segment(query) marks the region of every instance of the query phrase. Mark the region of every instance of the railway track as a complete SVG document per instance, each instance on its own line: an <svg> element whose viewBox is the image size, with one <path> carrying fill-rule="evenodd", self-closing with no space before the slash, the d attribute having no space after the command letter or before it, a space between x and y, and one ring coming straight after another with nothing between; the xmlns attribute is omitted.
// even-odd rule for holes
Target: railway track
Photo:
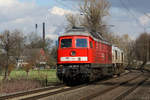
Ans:
<svg viewBox="0 0 150 100"><path fill-rule="evenodd" d="M0 95L0 100L11 99L23 96L32 94L41 92L54 89L60 88L64 86L65 85L61 85L57 86L51 86L43 88L36 89L23 92L20 92L7 95L1 96Z"/></svg>
<svg viewBox="0 0 150 100"><path fill-rule="evenodd" d="M86 96L82 98L79 99L82 100L90 100L95 98L96 97L103 95L108 92L119 87L120 86L125 84L139 77L141 75L137 75L139 76L133 77L133 78L123 82L116 84L113 86L109 88L107 88L101 91L101 90L94 93L90 95Z"/></svg>
<svg viewBox="0 0 150 100"><path fill-rule="evenodd" d="M63 85L51 87L49 87L38 89L25 92L18 93L4 96L2 96L1 95L0 100L10 99L8 100L35 100L46 97L54 95L63 93L64 92L74 90L80 88L85 87L87 86L88 88L88 84L84 84L82 85L71 87L70 87ZM119 77L121 77L128 74L127 72L126 74L125 74L121 76ZM115 79L113 78L109 79L106 79L108 80ZM106 81L104 80L99 83L102 83L104 81Z"/></svg>
<svg viewBox="0 0 150 100"><path fill-rule="evenodd" d="M141 75L139 75L133 78L117 84L109 88L107 88L101 91L100 89L100 91L96 91L96 92L88 96L86 96L79 99L81 100L111 100L109 99L114 100L121 100L131 93L133 91L140 85L144 83L148 78L145 78L141 77L144 79L139 79ZM129 83L134 81L136 80L137 83L132 86L129 88L128 89L126 85L129 84L127 85L131 85L134 83ZM121 91L117 92L115 92L119 90L116 89L118 89L123 86L125 88L120 92ZM114 89L115 91L113 91ZM120 95L117 95L118 94Z"/></svg>
<svg viewBox="0 0 150 100"><path fill-rule="evenodd" d="M123 99L131 93L138 87L143 84L147 79L148 81L148 78L146 78L142 80L134 86L124 91L118 96L113 99L114 100L122 100Z"/></svg>
<svg viewBox="0 0 150 100"><path fill-rule="evenodd" d="M11 100L35 100L49 96L58 94L63 92L72 90L77 89L88 85L86 84L81 85L72 87L71 87L63 85L54 87L49 87L33 90L24 92L8 95L2 96L1 95L0 100L6 100L4 99Z"/></svg>
<svg viewBox="0 0 150 100"><path fill-rule="evenodd" d="M85 84L81 85L72 87L68 87L66 86L60 89L58 89L55 91L56 90L48 92L44 93L46 92L42 93L41 93L37 95L32 96L32 95L28 97L23 98L20 100L35 100L39 99L50 96L62 93L64 92L73 90L84 87L84 86L88 86Z"/></svg>
<svg viewBox="0 0 150 100"><path fill-rule="evenodd" d="M123 100L149 100L150 99L150 78L144 82L142 85L140 85L138 87L136 87L136 89L133 90L132 92L126 95ZM149 76L150 77L150 76Z"/></svg>

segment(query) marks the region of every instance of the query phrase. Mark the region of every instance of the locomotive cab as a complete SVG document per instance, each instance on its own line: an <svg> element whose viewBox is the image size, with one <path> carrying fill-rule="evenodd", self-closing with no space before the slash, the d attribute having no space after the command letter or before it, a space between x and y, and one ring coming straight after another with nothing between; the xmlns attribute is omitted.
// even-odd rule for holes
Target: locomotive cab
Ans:
<svg viewBox="0 0 150 100"><path fill-rule="evenodd" d="M93 44L92 40L89 36L81 35L67 35L63 36L60 36L59 39L59 43L57 53L58 54L57 61L57 75L59 79L68 84L70 83L68 82L77 82L74 80L79 80L83 81L84 80L88 80L90 71L89 70L90 65L89 65L92 61L92 48Z"/></svg>
<svg viewBox="0 0 150 100"><path fill-rule="evenodd" d="M63 37L63 36L59 38L58 56L58 64L70 64L71 62L71 64L75 63L73 64L86 63L90 63L90 61L91 61L89 56L90 54L89 55L90 51L89 53L90 48L90 44L89 39L90 41L89 37L83 36L71 36Z"/></svg>

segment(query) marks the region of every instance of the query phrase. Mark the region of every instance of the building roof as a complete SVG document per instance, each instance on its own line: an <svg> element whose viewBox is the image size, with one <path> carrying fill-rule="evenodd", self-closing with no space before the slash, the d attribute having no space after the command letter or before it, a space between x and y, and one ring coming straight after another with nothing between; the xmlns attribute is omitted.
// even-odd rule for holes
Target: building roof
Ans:
<svg viewBox="0 0 150 100"><path fill-rule="evenodd" d="M27 60L29 58L39 57L37 56L41 57L40 56L45 58L46 60L46 56L44 50L41 48L37 48L33 49L24 49L24 50L21 56L22 56L23 59Z"/></svg>

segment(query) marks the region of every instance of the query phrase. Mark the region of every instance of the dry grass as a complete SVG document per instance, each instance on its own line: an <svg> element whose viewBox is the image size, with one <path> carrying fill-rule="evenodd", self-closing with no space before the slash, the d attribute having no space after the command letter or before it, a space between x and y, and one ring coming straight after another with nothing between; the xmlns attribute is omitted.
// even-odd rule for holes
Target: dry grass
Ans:
<svg viewBox="0 0 150 100"><path fill-rule="evenodd" d="M33 89L42 87L47 86L50 82L50 84L54 83L54 84L59 82L59 81L56 75L56 70L30 70L29 75L28 73L28 78L26 72L22 70L13 70L10 74L10 76L9 76L7 81L3 81L3 76L0 76L0 95L3 94L7 94L16 92L25 91Z"/></svg>
<svg viewBox="0 0 150 100"><path fill-rule="evenodd" d="M33 89L42 87L42 85L40 84L41 83L35 80L21 79L19 80L10 80L4 81L0 83L0 94L7 94L21 91L25 91Z"/></svg>

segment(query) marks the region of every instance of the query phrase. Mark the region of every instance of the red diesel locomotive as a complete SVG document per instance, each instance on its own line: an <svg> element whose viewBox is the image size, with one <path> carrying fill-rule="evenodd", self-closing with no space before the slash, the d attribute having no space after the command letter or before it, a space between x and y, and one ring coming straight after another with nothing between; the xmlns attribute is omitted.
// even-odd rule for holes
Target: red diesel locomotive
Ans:
<svg viewBox="0 0 150 100"><path fill-rule="evenodd" d="M109 43L105 41L94 38L89 32L76 30L72 30L59 37L59 44L57 54L58 54L57 63L57 77L65 83L70 84L78 82L85 82L97 79L107 75L110 76L114 75L115 74L120 74L119 68L122 66L123 62L123 53L119 48L115 47L114 47Z"/></svg>

